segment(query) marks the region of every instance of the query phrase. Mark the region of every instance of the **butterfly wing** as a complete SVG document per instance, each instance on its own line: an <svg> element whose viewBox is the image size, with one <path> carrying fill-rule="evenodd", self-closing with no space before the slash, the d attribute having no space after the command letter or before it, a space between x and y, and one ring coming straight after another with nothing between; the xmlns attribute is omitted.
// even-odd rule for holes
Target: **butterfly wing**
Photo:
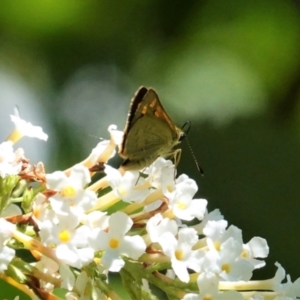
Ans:
<svg viewBox="0 0 300 300"><path fill-rule="evenodd" d="M123 166L139 169L151 164L158 156L166 156L170 154L173 147L175 145L179 142L179 138L182 131L174 125L170 118L165 111L160 102L158 96L154 90L141 87L137 92L132 100L130 109L127 120L122 144L118 153L125 159Z"/></svg>

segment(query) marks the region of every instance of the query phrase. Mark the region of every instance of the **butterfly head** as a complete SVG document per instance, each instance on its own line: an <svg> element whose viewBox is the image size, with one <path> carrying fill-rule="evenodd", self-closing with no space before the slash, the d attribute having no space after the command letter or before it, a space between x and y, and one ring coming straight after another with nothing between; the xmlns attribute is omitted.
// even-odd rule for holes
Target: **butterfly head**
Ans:
<svg viewBox="0 0 300 300"><path fill-rule="evenodd" d="M178 142L181 142L186 138L189 131L191 127L191 123L190 121L186 121L179 131L178 138Z"/></svg>

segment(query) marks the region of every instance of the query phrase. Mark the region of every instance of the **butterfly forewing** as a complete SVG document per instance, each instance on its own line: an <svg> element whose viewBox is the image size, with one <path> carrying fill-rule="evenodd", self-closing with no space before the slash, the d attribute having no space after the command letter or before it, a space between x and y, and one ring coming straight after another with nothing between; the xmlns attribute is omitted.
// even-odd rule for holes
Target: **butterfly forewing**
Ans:
<svg viewBox="0 0 300 300"><path fill-rule="evenodd" d="M157 94L154 90L141 87L137 92L132 100L124 132L123 142L118 153L126 160L121 165L127 169L140 169L149 165L159 156L167 156L172 154L172 149L179 141L179 139L183 131L175 126L161 104Z"/></svg>
<svg viewBox="0 0 300 300"><path fill-rule="evenodd" d="M139 112L138 108L140 104L143 100L148 91L148 89L144 87L142 87L138 89L138 90L131 101L125 128L124 131L124 136L121 148L122 150L124 147L124 143L125 145L127 135L130 130L130 129L136 121L141 115Z"/></svg>

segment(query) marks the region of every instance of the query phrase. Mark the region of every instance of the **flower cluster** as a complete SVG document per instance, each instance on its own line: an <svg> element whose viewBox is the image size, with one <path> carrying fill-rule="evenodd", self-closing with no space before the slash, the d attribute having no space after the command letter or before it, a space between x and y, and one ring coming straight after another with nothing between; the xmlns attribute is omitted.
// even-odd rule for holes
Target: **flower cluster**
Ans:
<svg viewBox="0 0 300 300"><path fill-rule="evenodd" d="M167 299L202 300L214 300L225 299L232 300L247 299L254 300L271 299L280 300L300 299L300 279L293 282L279 263L274 278L262 281L251 281L254 270L264 266L269 249L265 239L256 236L247 242L243 241L241 229L229 225L218 210L207 212L207 199L193 199L198 189L196 182L186 175L176 176L176 170L173 163L160 157L150 166L140 171L125 171L121 168L116 169L107 164L108 160L115 155L115 149L122 139L122 133L113 126L109 126L110 140L100 142L86 159L65 171L46 172L42 163L32 166L26 158L22 149L14 150L12 145L23 136L28 136L48 139L42 129L13 116L12 120L16 123L16 129L0 147L0 277L34 299L122 299L110 284L110 273L115 272L120 274L124 286L132 299L157 299L153 287L162 291ZM33 254L30 263L17 252L20 248ZM104 174L100 180L92 180L96 170ZM63 295L57 296L56 290L63 291Z"/></svg>

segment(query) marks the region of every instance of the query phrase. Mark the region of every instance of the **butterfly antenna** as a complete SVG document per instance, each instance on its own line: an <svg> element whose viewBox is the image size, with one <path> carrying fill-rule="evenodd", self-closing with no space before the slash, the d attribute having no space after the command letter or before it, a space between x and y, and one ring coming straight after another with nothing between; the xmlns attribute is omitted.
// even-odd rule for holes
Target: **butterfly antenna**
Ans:
<svg viewBox="0 0 300 300"><path fill-rule="evenodd" d="M202 176L204 175L204 171L203 170L200 166L197 159L191 146L187 137L186 136L186 141L191 154L192 154L192 156L196 165L196 166L198 170L201 174Z"/></svg>
<svg viewBox="0 0 300 300"><path fill-rule="evenodd" d="M188 147L193 158L195 163L198 170L201 174L202 176L204 175L204 171L203 170L200 166L197 159L191 146L187 137L187 135L191 127L191 121L186 121L186 122L182 127L182 129L185 133L185 137Z"/></svg>

